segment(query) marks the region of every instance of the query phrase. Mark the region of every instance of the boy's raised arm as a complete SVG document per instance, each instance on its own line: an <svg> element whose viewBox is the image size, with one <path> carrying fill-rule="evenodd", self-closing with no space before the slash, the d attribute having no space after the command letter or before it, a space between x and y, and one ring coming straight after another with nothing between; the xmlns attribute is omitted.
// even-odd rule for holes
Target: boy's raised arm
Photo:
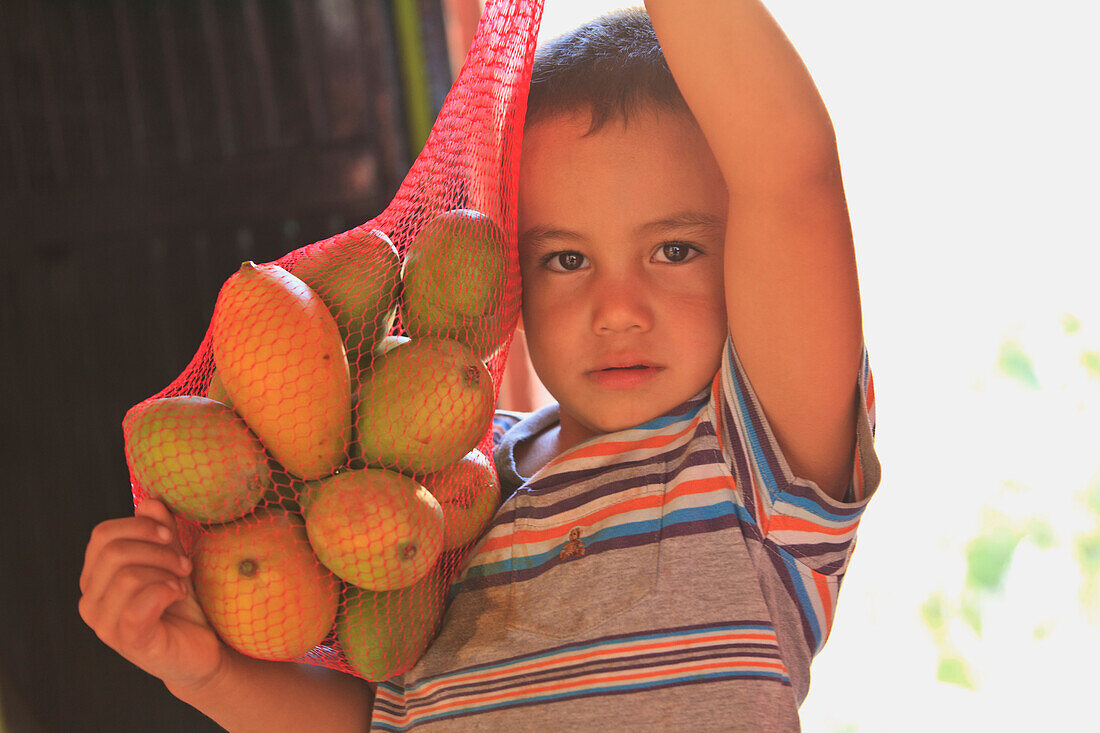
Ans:
<svg viewBox="0 0 1100 733"><path fill-rule="evenodd" d="M764 5L756 0L646 0L646 5L673 76L708 141L727 183L730 196L724 267L727 311L732 339L774 432L795 475L815 481L831 497L841 499L851 476L857 402L857 378L862 352L862 323L852 235L832 124L824 104L802 60Z"/></svg>

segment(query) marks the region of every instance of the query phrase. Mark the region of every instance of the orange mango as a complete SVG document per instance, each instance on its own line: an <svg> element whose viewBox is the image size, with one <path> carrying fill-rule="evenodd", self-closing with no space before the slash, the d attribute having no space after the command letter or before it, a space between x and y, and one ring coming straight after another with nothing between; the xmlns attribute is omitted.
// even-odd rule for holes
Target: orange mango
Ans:
<svg viewBox="0 0 1100 733"><path fill-rule="evenodd" d="M215 363L233 407L242 416L274 458L292 475L305 479L330 475L345 462L351 434L351 383L348 362L338 326L320 297L301 280L277 265L257 265L247 261L222 287L213 311L212 338Z"/></svg>
<svg viewBox="0 0 1100 733"><path fill-rule="evenodd" d="M197 540L192 554L194 591L208 619L225 642L242 653L267 660L290 660L300 657L323 641L333 626L340 601L341 584L317 559L308 541L301 519L293 514L273 508L260 510L234 522L213 526Z"/></svg>

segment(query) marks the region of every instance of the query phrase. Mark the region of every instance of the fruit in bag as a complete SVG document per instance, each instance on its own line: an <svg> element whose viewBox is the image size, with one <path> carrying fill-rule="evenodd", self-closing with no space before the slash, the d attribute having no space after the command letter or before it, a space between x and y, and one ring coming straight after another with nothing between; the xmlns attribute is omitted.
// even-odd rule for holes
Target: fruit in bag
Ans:
<svg viewBox="0 0 1100 733"><path fill-rule="evenodd" d="M412 475L421 475L437 471L458 460L476 446L489 427L494 409L494 388L490 372L469 347L456 341L423 339L397 345L379 357L359 387L357 406L358 451L368 465L396 468Z"/></svg>
<svg viewBox="0 0 1100 733"><path fill-rule="evenodd" d="M290 270L320 296L334 317L344 340L349 364L353 366L372 350L388 333L394 322L401 282L401 261L396 249L388 237L377 228L366 232L355 230L308 246Z"/></svg>
<svg viewBox="0 0 1100 733"><path fill-rule="evenodd" d="M275 459L291 474L306 479L330 475L345 462L351 427L351 392L349 367L338 326L322 300L303 281L277 265L257 265L247 262L223 284L215 305L212 327L213 359L235 410L242 416Z"/></svg>
<svg viewBox="0 0 1100 733"><path fill-rule="evenodd" d="M235 437L203 450L157 426L147 436L132 423L123 426L126 443L156 445L147 454L128 454L135 503L147 492L159 496L178 512L183 546L192 548L194 586L201 606L225 642L244 653L267 659L294 659L380 680L413 666L438 629L448 586L459 573L474 539L485 532L500 497L487 459L466 456L487 444L496 395L520 301L516 211L520 146L542 0L486 0L470 50L419 154L383 212L350 230L291 250L272 263L246 263L223 284L205 339L184 371L150 400L203 394L233 426ZM144 474L145 462L163 465L187 501L174 503ZM204 451L214 454L208 473L197 477L189 457ZM180 508L192 501L234 508L214 511ZM420 481L432 483L439 500Z"/></svg>
<svg viewBox="0 0 1100 733"><path fill-rule="evenodd" d="M401 320L412 336L458 340L470 346L481 359L496 351L506 339L512 319L506 317L504 302L506 282L506 241L502 231L488 216L471 209L457 209L438 214L417 233L410 245L402 275L404 290Z"/></svg>
<svg viewBox="0 0 1100 733"><path fill-rule="evenodd" d="M311 487L311 496L304 501L306 528L309 539L319 558L330 570L346 582L371 590L390 590L409 586L424 577L431 569L442 551L443 539L443 515L439 502L422 486L398 472L376 469L344 471Z"/></svg>
<svg viewBox="0 0 1100 733"><path fill-rule="evenodd" d="M239 417L222 403L197 395L147 400L130 409L124 419L125 433L125 453L135 481L151 495L164 501L173 511L196 522L221 522L245 515L259 502L270 482L266 454L260 442Z"/></svg>
<svg viewBox="0 0 1100 733"><path fill-rule="evenodd" d="M225 642L242 653L268 660L288 660L298 658L321 643L332 629L340 600L341 584L317 559L309 543L300 517L277 508L261 508L254 513L231 523L215 525L197 539L192 555L194 587L200 604L211 623Z"/></svg>
<svg viewBox="0 0 1100 733"><path fill-rule="evenodd" d="M499 483L488 458L477 449L467 454L458 463L422 478L422 483L438 500L442 508L444 519L444 550L450 550L458 548L478 538L490 523L501 502Z"/></svg>
<svg viewBox="0 0 1100 733"><path fill-rule="evenodd" d="M444 592L443 579L439 571L433 571L415 584L398 590L375 592L349 585L345 589L344 603L336 621L337 640L347 659L360 675L369 680L385 680L412 667L424 651L433 637L444 610Z"/></svg>

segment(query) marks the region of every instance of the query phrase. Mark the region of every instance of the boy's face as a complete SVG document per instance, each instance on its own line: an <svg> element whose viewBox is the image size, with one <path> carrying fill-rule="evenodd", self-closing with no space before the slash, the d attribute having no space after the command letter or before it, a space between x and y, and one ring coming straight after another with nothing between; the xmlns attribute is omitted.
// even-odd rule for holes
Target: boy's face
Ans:
<svg viewBox="0 0 1100 733"><path fill-rule="evenodd" d="M523 283L523 322L533 366L561 409L561 439L566 447L601 433L632 427L657 417L693 396L711 381L717 371L727 330L722 267L728 196L724 180L700 130L687 118L670 112L649 112L637 116L626 125L614 119L595 135L584 137L589 121L586 115L557 117L535 124L525 132L519 184L520 261Z"/></svg>

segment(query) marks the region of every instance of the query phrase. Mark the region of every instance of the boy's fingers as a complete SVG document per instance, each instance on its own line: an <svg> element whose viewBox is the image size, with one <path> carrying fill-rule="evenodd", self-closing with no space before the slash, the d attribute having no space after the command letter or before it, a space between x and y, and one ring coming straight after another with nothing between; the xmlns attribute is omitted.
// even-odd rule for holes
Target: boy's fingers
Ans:
<svg viewBox="0 0 1100 733"><path fill-rule="evenodd" d="M100 550L94 567L83 580L82 593L96 600L104 595L117 575L129 567L142 567L155 568L169 573L177 577L184 577L191 571L191 564L189 560L170 546L152 543L145 540L119 538L109 543Z"/></svg>
<svg viewBox="0 0 1100 733"><path fill-rule="evenodd" d="M158 585L165 591L152 591L153 596L170 590L173 600L178 600L182 593L179 589L179 579L165 570L146 566L127 566L113 576L101 596L83 596L79 604L80 614L86 623L93 628L101 639L110 646L116 648L133 638L134 629L124 628L123 620L132 621L128 615L133 602L150 588Z"/></svg>
<svg viewBox="0 0 1100 733"><path fill-rule="evenodd" d="M129 604L124 607L119 615L118 638L120 643L136 651L147 649L150 637L155 624L159 623L166 609L184 595L177 581L160 583L154 582L143 587L133 595Z"/></svg>
<svg viewBox="0 0 1100 733"><path fill-rule="evenodd" d="M135 517L147 517L167 528L170 534L170 542L182 553L182 547L178 536L176 518L166 504L155 498L145 498L135 509Z"/></svg>
<svg viewBox="0 0 1100 733"><path fill-rule="evenodd" d="M160 522L146 517L128 517L103 521L93 529L85 550L84 563L79 581L81 591L86 592L91 575L97 571L101 553L111 543L120 539L138 540L157 545L166 545L173 539L173 533Z"/></svg>

